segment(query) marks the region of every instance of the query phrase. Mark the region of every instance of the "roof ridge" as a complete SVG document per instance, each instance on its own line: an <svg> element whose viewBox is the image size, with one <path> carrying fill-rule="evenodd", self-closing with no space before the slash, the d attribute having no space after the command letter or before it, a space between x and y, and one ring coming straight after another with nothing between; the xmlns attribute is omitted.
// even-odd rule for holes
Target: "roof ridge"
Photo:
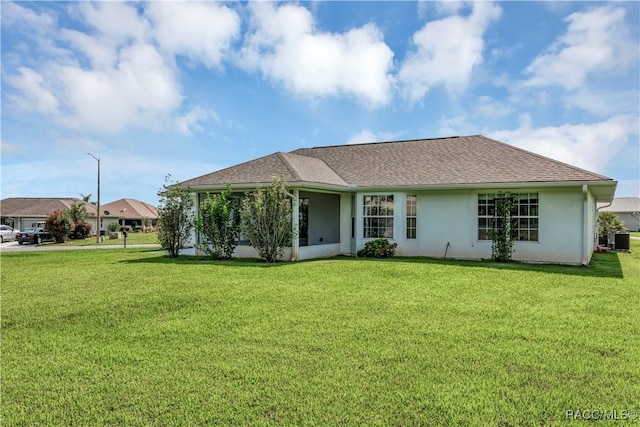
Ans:
<svg viewBox="0 0 640 427"><path fill-rule="evenodd" d="M491 142L525 153L535 156L539 158L553 162L560 165L568 167L581 172L586 173L599 179L600 180L604 180L613 181L613 179L609 177L569 164L534 152L503 142L494 139L483 135L477 134L479 135L471 135L468 137L474 137L483 138Z"/></svg>
<svg viewBox="0 0 640 427"><path fill-rule="evenodd" d="M299 148L293 151L309 149L336 148L335 147L361 146L370 145L381 144L402 143L409 142L426 141L448 139L455 139L465 137L457 135L455 136L438 137L426 138L420 138L400 140L381 141L373 142L354 143L340 144L336 144L324 146L304 147ZM292 152L290 153L297 154Z"/></svg>
<svg viewBox="0 0 640 427"><path fill-rule="evenodd" d="M279 151L275 153L276 155L282 162L289 171L294 177L295 179L299 181L301 180L301 176L297 169L293 164L287 157L287 153L281 152ZM307 156L302 156L305 157L309 157Z"/></svg>

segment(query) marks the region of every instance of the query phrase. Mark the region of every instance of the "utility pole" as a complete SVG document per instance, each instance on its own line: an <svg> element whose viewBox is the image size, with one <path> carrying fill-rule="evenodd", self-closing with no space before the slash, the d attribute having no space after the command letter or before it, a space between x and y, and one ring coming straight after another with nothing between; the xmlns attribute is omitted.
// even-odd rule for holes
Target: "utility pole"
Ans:
<svg viewBox="0 0 640 427"><path fill-rule="evenodd" d="M96 236L96 243L100 243L101 225L101 221L100 198L100 159L96 157L91 153L86 153L94 158L97 162L98 166L97 171L97 213Z"/></svg>

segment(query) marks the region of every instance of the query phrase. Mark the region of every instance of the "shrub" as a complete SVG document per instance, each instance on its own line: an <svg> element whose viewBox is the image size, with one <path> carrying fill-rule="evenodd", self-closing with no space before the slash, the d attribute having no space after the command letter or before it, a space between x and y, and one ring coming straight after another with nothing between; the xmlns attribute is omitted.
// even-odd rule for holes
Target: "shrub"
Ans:
<svg viewBox="0 0 640 427"><path fill-rule="evenodd" d="M111 222L107 227L109 232L117 232L120 230L120 226L119 224L115 222Z"/></svg>
<svg viewBox="0 0 640 427"><path fill-rule="evenodd" d="M160 201L158 209L158 240L163 249L167 250L169 258L176 258L179 254L179 250L183 248L189 240L193 226L193 210L194 202L188 189L179 185L178 183L170 184L168 176L165 180L165 184L160 192Z"/></svg>
<svg viewBox="0 0 640 427"><path fill-rule="evenodd" d="M63 243L66 239L72 227L72 222L68 214L65 211L57 210L50 214L49 214L45 223L45 229L49 232L56 243Z"/></svg>
<svg viewBox="0 0 640 427"><path fill-rule="evenodd" d="M200 236L200 242L195 246L214 259L228 259L232 257L239 236L240 216L238 199L230 197L232 193L229 185L223 193L211 195L207 194L205 200L200 204L200 208L195 223L196 229Z"/></svg>
<svg viewBox="0 0 640 427"><path fill-rule="evenodd" d="M395 254L397 243L391 243L386 239L377 239L366 242L364 248L359 250L357 253L357 257L363 257L382 258L393 257Z"/></svg>
<svg viewBox="0 0 640 427"><path fill-rule="evenodd" d="M85 239L91 235L92 228L91 224L85 222L81 222L73 225L71 232L69 234L69 238L73 240L81 239Z"/></svg>
<svg viewBox="0 0 640 427"><path fill-rule="evenodd" d="M598 229L599 241L604 244L607 244L608 240L608 234L611 233L620 232L625 230L623 224L618 215L612 212L600 212L598 216Z"/></svg>
<svg viewBox="0 0 640 427"><path fill-rule="evenodd" d="M290 246L295 235L292 229L292 206L286 183L276 176L270 186L265 188L260 186L253 192L247 193L242 202L241 215L241 224L242 234L258 252L261 257L267 262L275 262L283 256L284 248Z"/></svg>
<svg viewBox="0 0 640 427"><path fill-rule="evenodd" d="M507 262L511 261L514 241L514 231L518 225L513 223L513 217L517 205L515 197L510 192L499 192L495 199L495 215L492 219L492 228L489 232L489 236L492 241L492 260L499 262Z"/></svg>

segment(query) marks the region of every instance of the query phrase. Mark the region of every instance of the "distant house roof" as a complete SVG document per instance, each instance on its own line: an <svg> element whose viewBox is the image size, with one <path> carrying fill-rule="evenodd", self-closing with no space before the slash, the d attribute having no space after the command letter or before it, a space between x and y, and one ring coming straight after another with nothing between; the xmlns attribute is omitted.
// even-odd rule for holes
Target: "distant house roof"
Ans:
<svg viewBox="0 0 640 427"><path fill-rule="evenodd" d="M82 202L82 200L75 198L8 198L0 201L0 214L4 217L45 217L56 210L69 210L73 202ZM86 210L89 217L96 217L97 210L95 205L89 203L85 203Z"/></svg>
<svg viewBox="0 0 640 427"><path fill-rule="evenodd" d="M106 204L101 206L102 210L109 211L110 215L126 219L139 219L144 218L157 219L157 208L154 206L138 200L132 199L124 198Z"/></svg>
<svg viewBox="0 0 640 427"><path fill-rule="evenodd" d="M528 183L565 183L598 182L616 184L612 179L479 135L469 136L411 140L297 149L289 153L276 153L182 182L184 186L192 187L234 184L267 183L276 175L290 183L313 183L343 187L397 187L478 184Z"/></svg>
<svg viewBox="0 0 640 427"><path fill-rule="evenodd" d="M625 197L621 198L614 198L610 206L605 207L599 210L604 211L623 213L640 212L640 198L634 197Z"/></svg>

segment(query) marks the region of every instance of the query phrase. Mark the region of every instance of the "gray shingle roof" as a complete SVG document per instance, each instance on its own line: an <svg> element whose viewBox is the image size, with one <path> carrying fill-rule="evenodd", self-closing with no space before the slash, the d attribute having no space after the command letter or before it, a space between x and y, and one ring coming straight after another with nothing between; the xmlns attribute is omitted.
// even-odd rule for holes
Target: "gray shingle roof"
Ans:
<svg viewBox="0 0 640 427"><path fill-rule="evenodd" d="M183 182L187 186L259 183L270 182L273 176L279 176L286 182L310 182L343 186L355 185L361 187L390 187L462 184L481 184L555 182L576 182L613 181L609 178L481 136L472 136L426 139L297 149L290 153L277 153Z"/></svg>
<svg viewBox="0 0 640 427"><path fill-rule="evenodd" d="M600 210L602 211L617 212L621 213L640 212L640 198L634 197L625 197L621 198L614 198L610 206L605 207Z"/></svg>

